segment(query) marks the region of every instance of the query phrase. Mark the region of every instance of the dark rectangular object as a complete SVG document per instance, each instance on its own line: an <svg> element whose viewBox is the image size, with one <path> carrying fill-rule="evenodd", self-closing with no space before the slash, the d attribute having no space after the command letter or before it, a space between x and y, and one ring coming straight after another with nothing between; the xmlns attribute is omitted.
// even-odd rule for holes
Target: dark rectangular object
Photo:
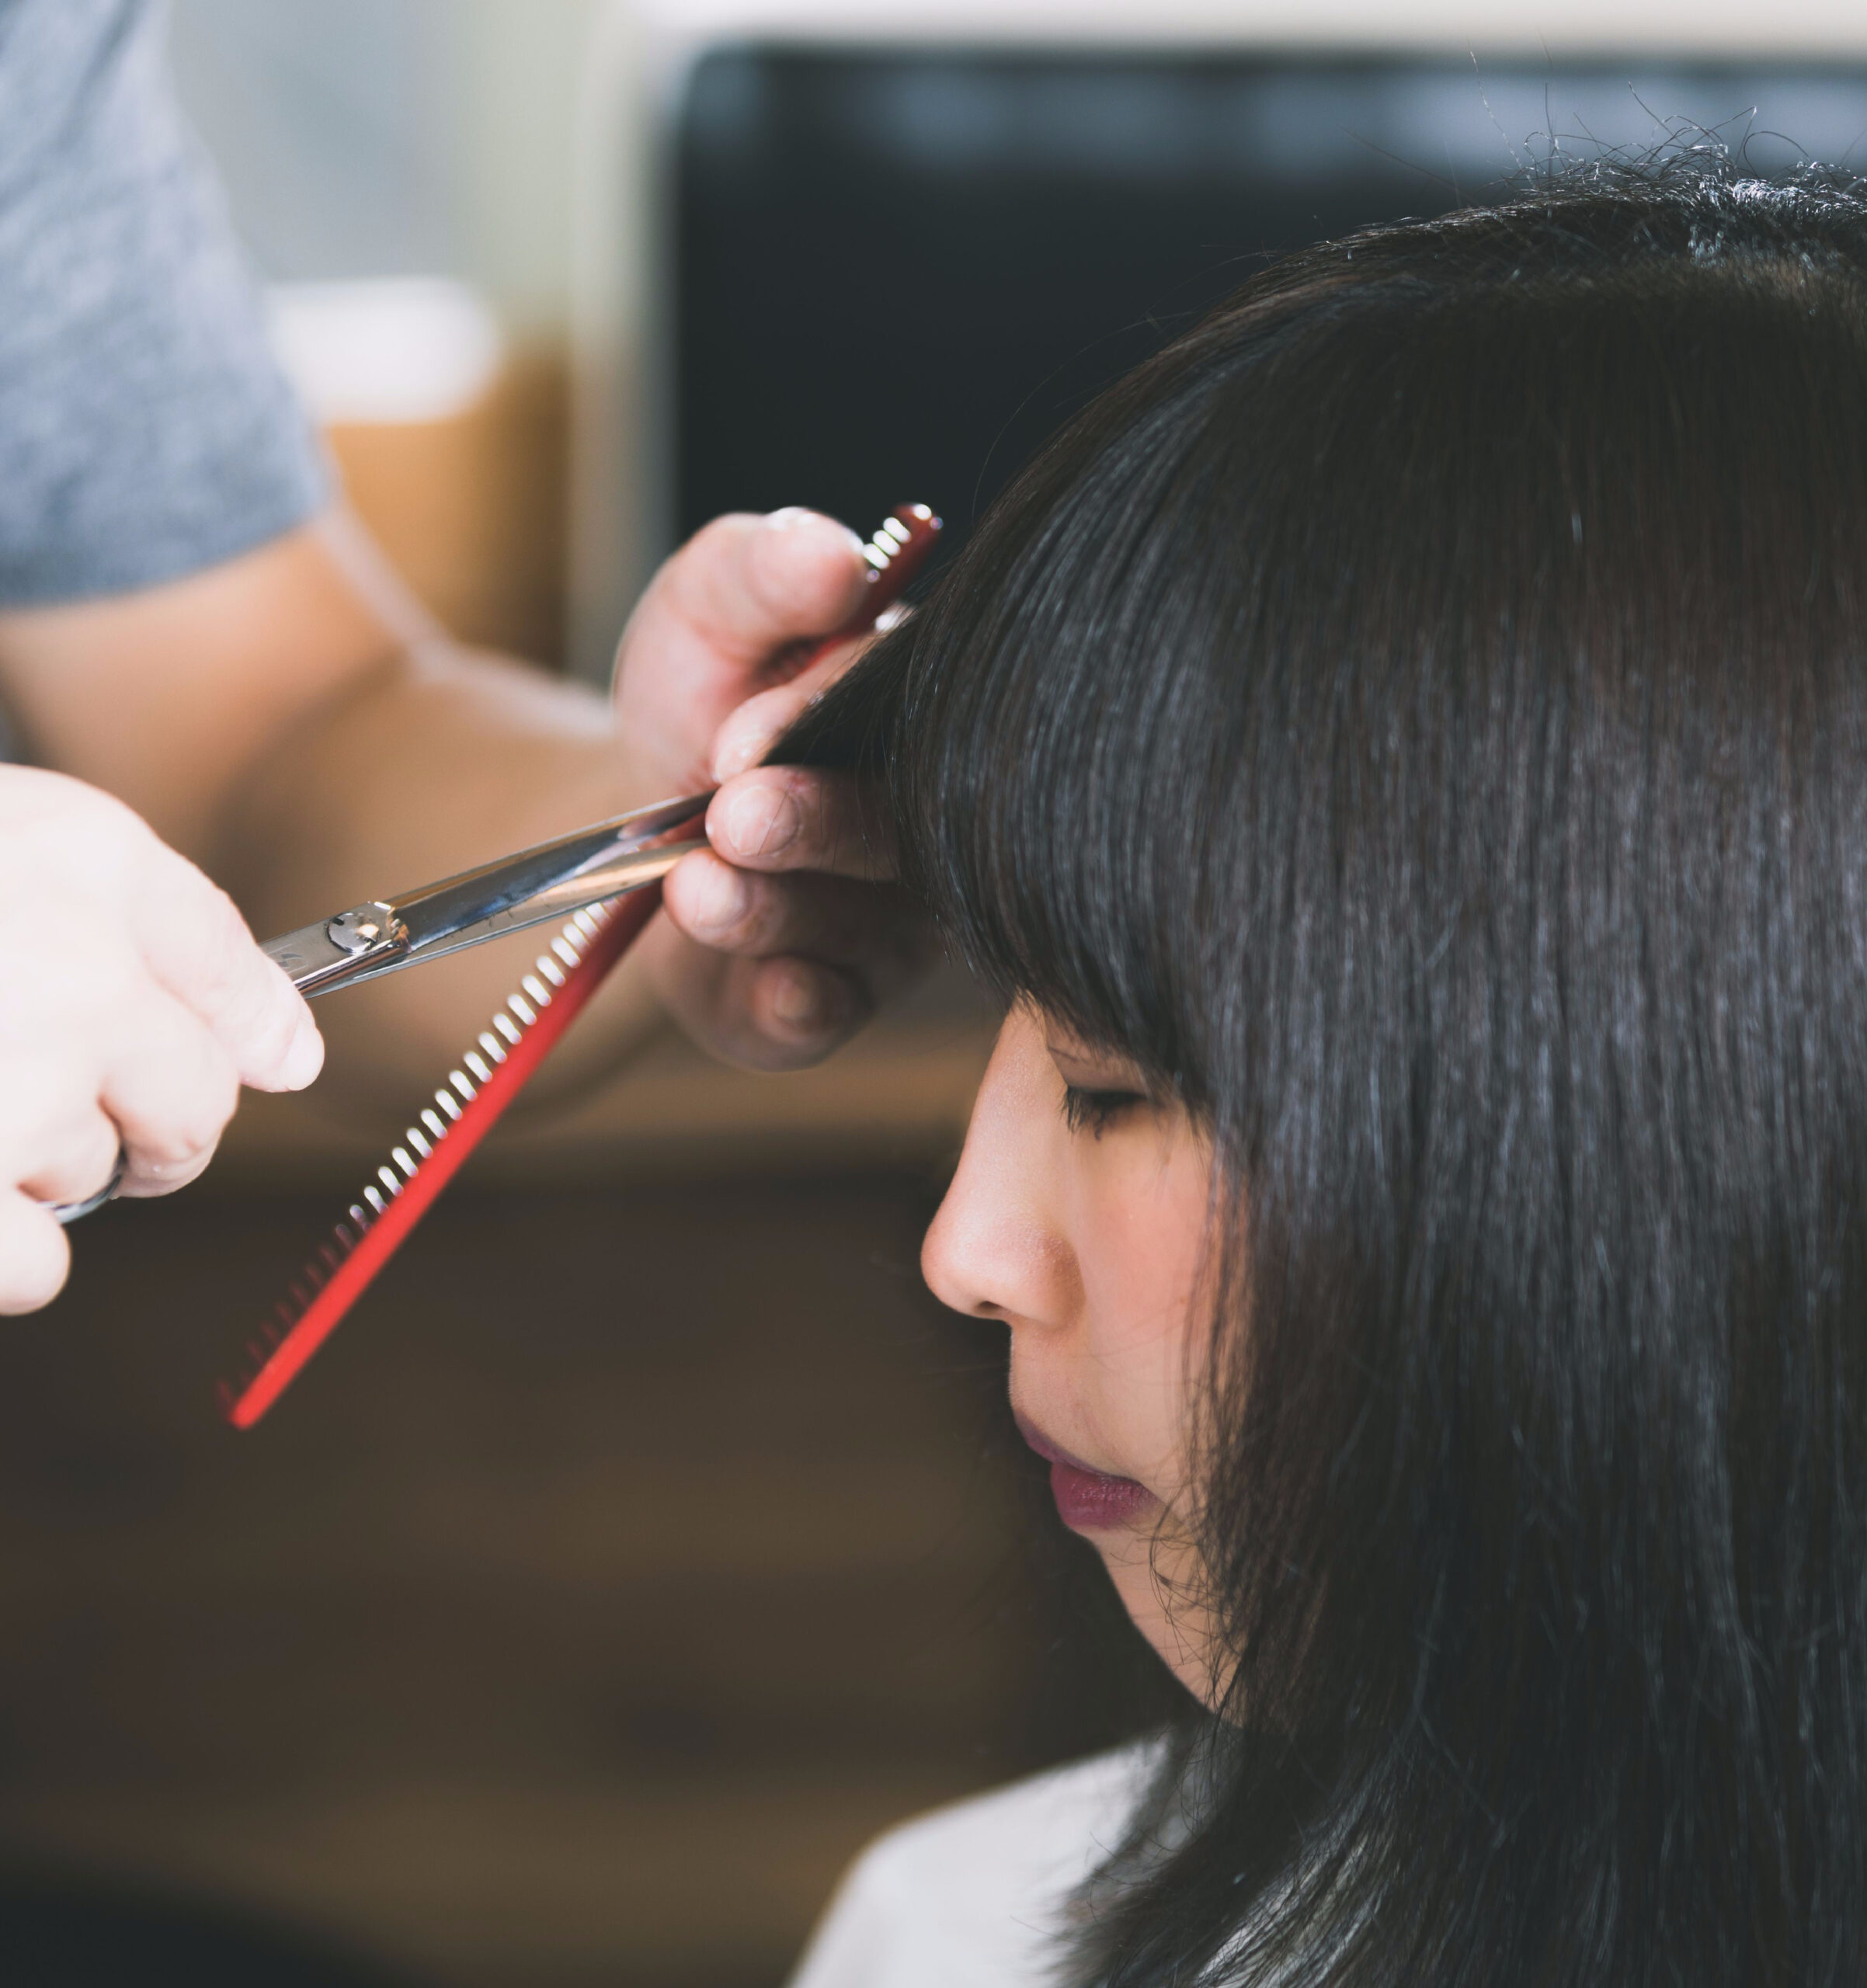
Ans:
<svg viewBox="0 0 1867 1988"><path fill-rule="evenodd" d="M673 221L673 525L683 535L718 511L805 502L857 523L907 495L943 508L955 539L1062 416L1278 253L1392 217L1431 215L1495 194L1560 151L1649 151L1672 133L1731 146L1761 176L1778 177L1808 156L1835 163L1867 154L1867 69L1810 61L1764 64L1659 59L1496 64L1450 57L848 49L748 45L712 49L692 69L677 112Z"/></svg>

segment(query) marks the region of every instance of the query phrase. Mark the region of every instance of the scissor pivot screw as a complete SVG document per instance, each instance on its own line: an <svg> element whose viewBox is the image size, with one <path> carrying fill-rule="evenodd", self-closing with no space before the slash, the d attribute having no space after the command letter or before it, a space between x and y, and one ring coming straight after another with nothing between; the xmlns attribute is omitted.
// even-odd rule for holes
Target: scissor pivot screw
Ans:
<svg viewBox="0 0 1867 1988"><path fill-rule="evenodd" d="M370 905L350 909L329 920L325 929L331 942L347 954L363 953L381 941L389 932L390 916L384 907Z"/></svg>

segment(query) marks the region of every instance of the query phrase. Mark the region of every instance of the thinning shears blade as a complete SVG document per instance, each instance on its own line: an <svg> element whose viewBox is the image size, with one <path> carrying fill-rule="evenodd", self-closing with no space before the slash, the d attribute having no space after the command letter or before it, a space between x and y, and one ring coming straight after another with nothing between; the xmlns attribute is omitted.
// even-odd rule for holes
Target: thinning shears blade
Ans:
<svg viewBox="0 0 1867 1988"><path fill-rule="evenodd" d="M581 909L657 881L688 852L705 846L704 838L664 841L670 832L704 813L711 791L652 805L391 898L367 902L267 941L263 948L307 998L382 976L537 924L565 919Z"/></svg>

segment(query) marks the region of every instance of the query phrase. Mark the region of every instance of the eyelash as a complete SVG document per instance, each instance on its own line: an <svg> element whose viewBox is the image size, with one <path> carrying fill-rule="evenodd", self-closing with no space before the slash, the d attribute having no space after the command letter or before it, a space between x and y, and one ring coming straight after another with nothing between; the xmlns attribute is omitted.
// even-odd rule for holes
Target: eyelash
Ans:
<svg viewBox="0 0 1867 1988"><path fill-rule="evenodd" d="M1088 1128L1097 1139L1125 1110L1142 1101L1138 1093L1116 1090L1084 1089L1066 1084L1062 1110L1067 1126L1073 1132Z"/></svg>

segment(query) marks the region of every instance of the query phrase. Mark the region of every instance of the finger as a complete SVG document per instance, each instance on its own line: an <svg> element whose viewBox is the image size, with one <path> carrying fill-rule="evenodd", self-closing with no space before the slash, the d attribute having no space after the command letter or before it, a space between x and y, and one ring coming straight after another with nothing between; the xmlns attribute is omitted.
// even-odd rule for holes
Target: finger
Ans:
<svg viewBox="0 0 1867 1988"><path fill-rule="evenodd" d="M874 1012L874 1003L858 976L821 963L781 956L760 960L706 951L672 934L680 957L661 982L683 1029L714 1058L763 1072L795 1069L821 1062L855 1034Z"/></svg>
<svg viewBox="0 0 1867 1988"><path fill-rule="evenodd" d="M721 783L763 762L778 739L815 697L849 669L864 652L871 638L866 637L837 645L797 678L745 699L728 714L714 737L711 763L714 781Z"/></svg>
<svg viewBox="0 0 1867 1988"><path fill-rule="evenodd" d="M116 1168L120 1145L117 1128L104 1111L94 1104L70 1112L60 1124L40 1134L30 1173L17 1184L30 1199L49 1206L85 1201L106 1185Z"/></svg>
<svg viewBox="0 0 1867 1988"><path fill-rule="evenodd" d="M746 1011L764 1055L781 1066L791 1061L819 1057L858 1029L874 1010L874 997L858 978L815 960L777 955L751 963L742 998Z"/></svg>
<svg viewBox="0 0 1867 1988"><path fill-rule="evenodd" d="M190 863L158 845L146 869L145 888L134 894L131 916L137 939L155 979L204 1024L224 1048L240 1081L266 1090L296 1090L313 1081L322 1064L323 1044L306 1004L281 970L260 951L231 901Z"/></svg>
<svg viewBox="0 0 1867 1988"><path fill-rule="evenodd" d="M860 782L852 776L797 768L760 768L743 774L723 786L709 805L705 828L714 851L727 862L747 870L820 871L845 878L876 881L894 876L896 853L889 824Z"/></svg>
<svg viewBox="0 0 1867 1988"><path fill-rule="evenodd" d="M701 853L675 902L663 898L671 919L689 938L714 951L753 957L795 955L857 971L874 994L886 993L923 964L931 939L924 916L910 898L895 889L811 873L784 878L762 876L735 870Z"/></svg>
<svg viewBox="0 0 1867 1988"><path fill-rule="evenodd" d="M40 1309L57 1294L69 1273L70 1251L64 1231L44 1207L16 1190L0 1190L0 1315L16 1315Z"/></svg>
<svg viewBox="0 0 1867 1988"><path fill-rule="evenodd" d="M871 572L854 532L820 513L791 507L763 516L739 513L714 520L667 561L645 593L631 632L631 640L655 639L662 634L655 624L672 620L698 636L714 652L741 664L761 661L785 642L836 629L857 613Z"/></svg>
<svg viewBox="0 0 1867 1988"><path fill-rule="evenodd" d="M208 1163L238 1102L239 1076L225 1048L199 1017L169 997L156 994L139 1010L134 1032L115 1047L103 1077L100 1098L120 1138L127 1163L120 1193L127 1197L148 1197L172 1192L197 1177Z"/></svg>

